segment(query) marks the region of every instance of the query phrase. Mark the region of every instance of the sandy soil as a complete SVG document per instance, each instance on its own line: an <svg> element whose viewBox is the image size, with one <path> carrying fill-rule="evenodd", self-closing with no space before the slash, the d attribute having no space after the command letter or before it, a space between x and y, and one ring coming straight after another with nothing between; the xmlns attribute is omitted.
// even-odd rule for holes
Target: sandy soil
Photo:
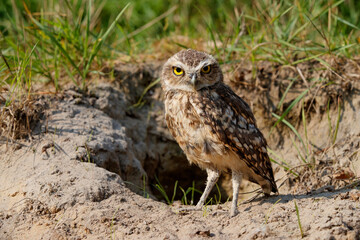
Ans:
<svg viewBox="0 0 360 240"><path fill-rule="evenodd" d="M239 204L240 215L229 219L229 202L208 206L201 211L179 212L181 202L177 201L171 206L157 200L160 195L153 186L155 174L170 194L176 180L185 186L195 180L197 189L203 187L205 174L196 167L188 165L184 156L167 131L163 118L160 88L156 87L147 92L144 98L145 102L142 108L131 108L138 100L149 83L157 78L161 64L132 66L120 65L116 67L117 80L111 84L97 85L84 95L70 88L57 97L39 99L37 103L45 108L41 120L35 124L30 138L6 142L3 137L0 149L0 239L7 239L227 239L300 239L303 234L304 239L360 239L360 162L359 158L360 140L360 122L359 70L354 72L352 62L336 63L342 68L349 69L340 80L326 71L318 72L307 70L308 65L299 66L308 80L316 75L333 80L335 84L326 89L313 90L304 104L309 107L307 128L311 151L307 159L313 166L304 166L294 145L297 141L293 134L284 126L278 126L275 133L269 137L269 145L279 155L285 158L298 176L286 172L280 165L274 164L275 176L281 186L279 195L268 198L259 197L252 201L244 201ZM294 76L293 70L285 70L281 67L265 63L259 65L258 74L255 79L250 78L252 66L246 65L234 70L234 66L225 66L227 83L239 94L251 103L260 126L267 136L274 121L268 112L274 111L290 75ZM336 143L329 145L327 112L326 107L329 99L334 103L340 96L342 100L340 126ZM284 101L284 109L304 87L307 82L298 82ZM298 129L302 130L300 108L290 112L289 119ZM226 195L231 187L225 175L221 183L222 192ZM336 103L328 111L334 126L337 113ZM242 187L245 192L255 187L245 182ZM351 86L346 85L345 80L351 82ZM299 207L297 216L295 204Z"/></svg>

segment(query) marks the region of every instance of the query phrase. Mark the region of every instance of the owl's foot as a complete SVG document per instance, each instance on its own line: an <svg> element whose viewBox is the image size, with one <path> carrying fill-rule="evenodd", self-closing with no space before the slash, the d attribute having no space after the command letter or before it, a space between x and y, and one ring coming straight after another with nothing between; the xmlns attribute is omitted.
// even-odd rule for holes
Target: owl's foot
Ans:
<svg viewBox="0 0 360 240"><path fill-rule="evenodd" d="M237 208L238 198L239 190L242 178L242 174L238 172L234 171L232 171L232 176L233 194L233 198L231 206L230 215L230 217L232 217L236 216L239 212Z"/></svg>
<svg viewBox="0 0 360 240"><path fill-rule="evenodd" d="M236 216L239 212L236 206L235 209L233 206L230 211L230 217L232 217Z"/></svg>

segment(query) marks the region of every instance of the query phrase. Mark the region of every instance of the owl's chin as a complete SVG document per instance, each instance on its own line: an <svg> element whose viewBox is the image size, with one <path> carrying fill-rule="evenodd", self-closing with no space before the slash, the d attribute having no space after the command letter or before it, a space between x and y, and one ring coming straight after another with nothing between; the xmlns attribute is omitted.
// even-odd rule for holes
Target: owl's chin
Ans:
<svg viewBox="0 0 360 240"><path fill-rule="evenodd" d="M218 83L218 82L214 83L199 83L195 85L196 86L190 84L186 85L185 84L174 86L165 84L164 86L163 84L163 88L165 91L176 90L190 92L194 93L212 86Z"/></svg>
<svg viewBox="0 0 360 240"><path fill-rule="evenodd" d="M198 90L191 85L185 85L169 86L170 85L164 87L165 92L166 91L174 91L174 90L190 92L197 92Z"/></svg>
<svg viewBox="0 0 360 240"><path fill-rule="evenodd" d="M196 91L199 91L203 89L207 88L216 84L217 83L210 83L212 84L208 83L202 83L195 86L195 88Z"/></svg>

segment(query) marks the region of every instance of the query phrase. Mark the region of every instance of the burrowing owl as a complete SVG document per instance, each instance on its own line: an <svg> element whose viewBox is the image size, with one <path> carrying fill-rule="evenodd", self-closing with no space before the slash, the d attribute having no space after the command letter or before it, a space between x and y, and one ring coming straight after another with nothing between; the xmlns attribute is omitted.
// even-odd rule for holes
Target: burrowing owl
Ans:
<svg viewBox="0 0 360 240"><path fill-rule="evenodd" d="M233 196L230 215L234 216L238 213L237 206L239 189L242 177L260 185L267 196L272 192L278 192L274 179L273 172L266 148L267 144L265 138L257 127L253 113L247 103L223 83L223 75L219 65L213 57L206 53L188 49L179 52L167 60L163 68L162 75L162 86L165 93L165 113L167 125L171 133L185 153L190 163L195 163L201 168L206 170L208 175L206 187L196 207L201 209L211 190L217 181L221 172L231 170L232 174Z"/></svg>

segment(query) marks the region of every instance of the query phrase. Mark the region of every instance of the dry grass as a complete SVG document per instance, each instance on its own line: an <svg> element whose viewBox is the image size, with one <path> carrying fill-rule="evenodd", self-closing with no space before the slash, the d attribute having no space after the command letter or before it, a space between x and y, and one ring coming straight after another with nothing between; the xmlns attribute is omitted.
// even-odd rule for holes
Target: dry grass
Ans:
<svg viewBox="0 0 360 240"><path fill-rule="evenodd" d="M20 139L30 137L32 131L36 125L37 122L42 118L44 111L44 104L43 104L35 99L26 99L22 101L14 101L10 104L7 107L4 102L1 103L0 118L0 137L4 138L8 141L14 139Z"/></svg>

